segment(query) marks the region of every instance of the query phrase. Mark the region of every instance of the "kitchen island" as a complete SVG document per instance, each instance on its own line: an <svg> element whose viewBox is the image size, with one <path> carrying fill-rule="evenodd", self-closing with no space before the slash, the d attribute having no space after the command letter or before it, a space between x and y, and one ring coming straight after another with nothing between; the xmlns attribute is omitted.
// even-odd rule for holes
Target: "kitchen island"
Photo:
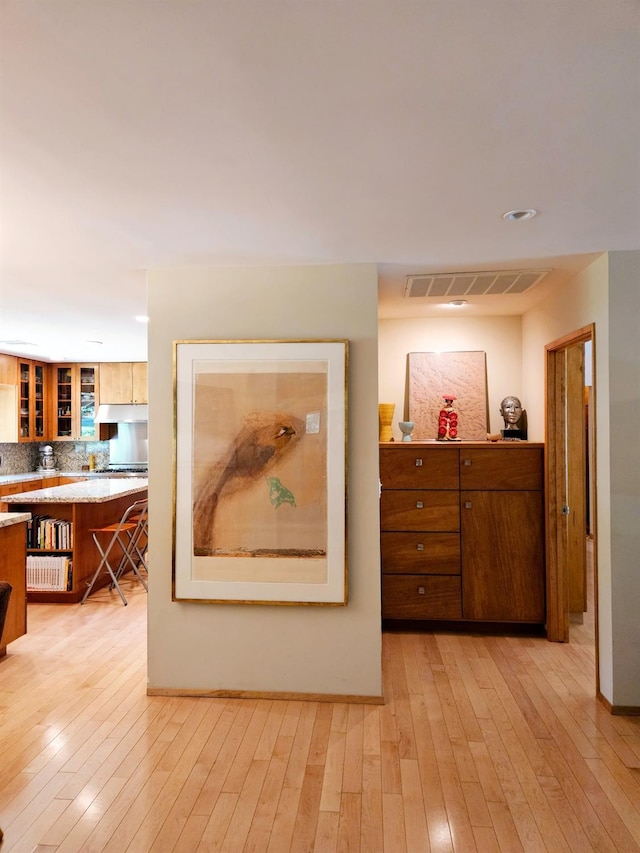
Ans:
<svg viewBox="0 0 640 853"><path fill-rule="evenodd" d="M0 571L0 581L7 581L12 587L4 628L0 633L0 658L6 654L6 645L26 633L27 628L26 623L25 532L25 525L31 518L30 514L25 512L0 512L0 552L2 556L2 567Z"/></svg>
<svg viewBox="0 0 640 853"><path fill-rule="evenodd" d="M56 557L69 561L71 568L66 590L27 590L28 602L73 603L80 601L89 582L98 565L100 557L91 534L92 530L118 521L127 507L136 501L147 497L148 479L139 477L113 479L94 479L36 490L2 497L11 510L32 514L32 526L45 516L51 522L70 523L71 540L62 547L52 547L51 541L45 541L42 547L27 549L27 554ZM106 574L97 580L94 588L106 585L110 580Z"/></svg>
<svg viewBox="0 0 640 853"><path fill-rule="evenodd" d="M58 471L49 471L45 472L37 471L18 474L0 476L0 512L8 511L8 506L5 500L5 496L47 488L86 479L84 475L73 473L62 473Z"/></svg>

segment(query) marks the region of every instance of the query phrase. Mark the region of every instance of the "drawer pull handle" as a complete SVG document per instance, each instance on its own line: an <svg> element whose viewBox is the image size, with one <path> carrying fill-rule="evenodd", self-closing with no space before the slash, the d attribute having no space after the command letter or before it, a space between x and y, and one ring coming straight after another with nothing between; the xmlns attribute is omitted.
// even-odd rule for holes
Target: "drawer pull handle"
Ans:
<svg viewBox="0 0 640 853"><path fill-rule="evenodd" d="M417 467L421 467L423 466L423 462L422 458L417 458L415 461L415 466Z"/></svg>
<svg viewBox="0 0 640 853"><path fill-rule="evenodd" d="M422 501L417 501L416 504L416 508L420 509L424 507L424 505Z"/></svg>
<svg viewBox="0 0 640 853"><path fill-rule="evenodd" d="M463 460L463 465L466 466L471 466L472 464L472 460L467 458Z"/></svg>
<svg viewBox="0 0 640 853"><path fill-rule="evenodd" d="M424 551L424 544L420 543L418 543L417 546L417 551Z"/></svg>
<svg viewBox="0 0 640 853"><path fill-rule="evenodd" d="M417 592L418 590L418 594L423 595L427 594L424 586L419 586Z"/></svg>
<svg viewBox="0 0 640 853"><path fill-rule="evenodd" d="M464 504L464 508L467 509L471 509L472 507L472 502L470 501L465 501Z"/></svg>

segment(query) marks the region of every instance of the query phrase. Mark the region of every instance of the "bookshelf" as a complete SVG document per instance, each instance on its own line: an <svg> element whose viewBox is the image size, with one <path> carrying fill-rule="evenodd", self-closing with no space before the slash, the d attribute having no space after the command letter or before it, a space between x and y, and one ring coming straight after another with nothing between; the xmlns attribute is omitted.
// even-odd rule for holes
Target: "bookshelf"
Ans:
<svg viewBox="0 0 640 853"><path fill-rule="evenodd" d="M90 531L119 520L125 509L135 501L147 496L146 488L105 499L80 498L76 501L29 502L27 497L19 503L11 503L11 510L29 512L33 516L46 517L53 522L68 522L70 526L71 540L69 548L28 548L27 556L56 556L70 560L72 564L70 590L27 590L27 601L38 603L79 603L100 559ZM110 582L107 573L96 582L95 589Z"/></svg>
<svg viewBox="0 0 640 853"><path fill-rule="evenodd" d="M51 591L68 592L73 590L73 523L69 521L40 514L33 516L27 524L26 539L27 551L26 564L27 592Z"/></svg>

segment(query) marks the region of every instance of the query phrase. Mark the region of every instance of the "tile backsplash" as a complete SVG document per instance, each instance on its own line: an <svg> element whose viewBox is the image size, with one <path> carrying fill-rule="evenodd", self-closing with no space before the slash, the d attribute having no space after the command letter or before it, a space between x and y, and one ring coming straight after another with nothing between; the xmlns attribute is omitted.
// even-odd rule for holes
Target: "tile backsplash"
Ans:
<svg viewBox="0 0 640 853"><path fill-rule="evenodd" d="M51 445L57 469L63 471L81 471L84 466L89 466L89 455L94 453L96 468L105 468L109 462L109 441L95 442L42 442ZM23 443L0 443L0 475L8 475L32 472L37 470L40 460L39 453L40 443L25 442Z"/></svg>

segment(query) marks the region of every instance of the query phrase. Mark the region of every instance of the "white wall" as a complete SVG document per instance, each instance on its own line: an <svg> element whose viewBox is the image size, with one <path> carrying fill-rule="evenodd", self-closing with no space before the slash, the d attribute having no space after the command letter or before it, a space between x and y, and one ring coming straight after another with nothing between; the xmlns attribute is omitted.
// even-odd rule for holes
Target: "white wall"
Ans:
<svg viewBox="0 0 640 853"><path fill-rule="evenodd" d="M521 318L512 316L503 317L467 318L456 315L455 318L388 319L379 321L379 402L395 403L394 422L394 439L402 438L396 422L406 419L407 400L405 392L407 369L407 355L411 352L458 351L486 351L488 385L489 427L488 432L498 432L505 426L499 412L501 400L508 395L518 395L530 421L529 401L524 393L522 378L521 339Z"/></svg>
<svg viewBox="0 0 640 853"><path fill-rule="evenodd" d="M640 706L640 511L640 251L630 252L612 252L609 256L609 346L610 486L611 568L613 626L613 704L620 706Z"/></svg>
<svg viewBox="0 0 640 853"><path fill-rule="evenodd" d="M225 690L255 692L283 692L381 697L381 656L377 412L377 273L374 265L345 266L177 269L151 272L148 285L149 347L150 473L150 514L153 519L153 549L149 596L149 688L193 691ZM349 603L347 607L279 606L183 603L171 601L173 399L172 380L172 341L190 339L290 339L295 338L345 338L350 340L348 474L348 523Z"/></svg>
<svg viewBox="0 0 640 853"><path fill-rule="evenodd" d="M608 256L603 254L566 285L557 287L553 294L523 316L523 382L527 399L531 401L529 412L530 437L535 434L536 440L545 440L545 376L546 362L545 345L550 343L593 322L597 323L595 348L597 361L595 365L599 397L608 391Z"/></svg>
<svg viewBox="0 0 640 853"><path fill-rule="evenodd" d="M544 401L543 345L591 323L595 322L596 456L596 477L600 688L604 696L615 706L640 706L640 528L638 524L640 517L640 252L611 252L602 256L553 297L523 317L523 348L527 397L534 400Z"/></svg>
<svg viewBox="0 0 640 853"><path fill-rule="evenodd" d="M600 690L607 699L613 703L614 687L612 632L613 618L611 594L612 587L610 477L609 382L609 260L607 255L603 255L565 286L558 289L553 296L523 316L523 357L525 366L525 382L528 398L535 401L535 411L540 414L532 428L544 437L545 364L545 345L590 324L595 322L595 345L594 380L596 399L596 475L599 641Z"/></svg>

